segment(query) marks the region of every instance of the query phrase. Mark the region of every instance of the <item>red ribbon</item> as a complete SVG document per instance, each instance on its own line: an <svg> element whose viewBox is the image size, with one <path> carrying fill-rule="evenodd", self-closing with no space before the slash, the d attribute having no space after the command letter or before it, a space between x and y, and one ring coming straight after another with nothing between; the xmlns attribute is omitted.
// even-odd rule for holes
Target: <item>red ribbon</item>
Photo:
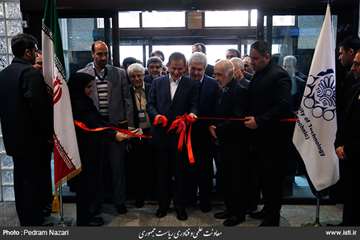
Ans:
<svg viewBox="0 0 360 240"><path fill-rule="evenodd" d="M185 114L181 116L177 116L175 120L172 123L169 129L168 128L168 132L175 130L179 134L178 145L178 151L181 152L184 145L185 144L186 144L188 155L189 165L194 165L195 164L195 160L192 148L191 138L192 124L197 120L193 117L188 115L189 114Z"/></svg>
<svg viewBox="0 0 360 240"><path fill-rule="evenodd" d="M153 125L155 125L156 126L161 124L162 127L166 127L166 126L168 122L168 118L167 120L166 116L162 115L157 115L154 120Z"/></svg>
<svg viewBox="0 0 360 240"><path fill-rule="evenodd" d="M92 132L100 132L106 130L114 130L130 136L132 137L139 138L151 138L151 136L140 134L134 133L129 130L125 129L122 129L114 127L109 127L93 128L89 128L82 122L74 120L74 125L78 127L85 131Z"/></svg>

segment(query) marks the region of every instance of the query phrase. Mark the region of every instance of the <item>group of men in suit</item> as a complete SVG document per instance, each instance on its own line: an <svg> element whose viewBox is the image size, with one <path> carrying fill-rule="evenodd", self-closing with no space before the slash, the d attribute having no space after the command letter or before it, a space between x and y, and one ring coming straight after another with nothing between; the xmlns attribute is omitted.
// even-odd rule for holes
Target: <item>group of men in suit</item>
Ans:
<svg viewBox="0 0 360 240"><path fill-rule="evenodd" d="M151 121L155 123L152 127L153 140L157 149L159 198L159 207L155 215L160 218L166 216L170 205L172 179L174 183L174 204L178 220L187 220L186 207L190 201L195 189L199 186L200 202L200 209L205 212L210 211L211 207L210 200L212 172L212 166L214 139L219 142L219 155L223 165L224 190L226 210L214 215L218 218L225 219L224 226L231 226L237 225L245 220L246 207L248 204L246 191L250 162L254 161L260 175L261 189L265 203L263 210L253 216L263 219L262 226L278 226L280 218L282 180L283 176L284 159L277 144L281 142L280 119L286 116L290 111L290 95L291 81L286 71L272 62L269 48L266 42L258 41L251 46L251 56L255 74L247 89L243 87L234 79L233 64L228 60L219 60L214 67L214 79L204 74L207 65L205 53L194 52L189 61L189 77L186 76L186 60L183 54L176 52L170 55L168 65L169 75L154 80L151 87L147 108ZM177 152L177 136L166 133L170 123L185 113L195 120L193 135L193 144L196 162L194 167L190 166L185 152ZM254 148L257 156L255 160L249 158L249 147L250 143ZM200 119L204 117L222 117L221 121L210 122ZM228 121L228 117L246 118L244 122Z"/></svg>

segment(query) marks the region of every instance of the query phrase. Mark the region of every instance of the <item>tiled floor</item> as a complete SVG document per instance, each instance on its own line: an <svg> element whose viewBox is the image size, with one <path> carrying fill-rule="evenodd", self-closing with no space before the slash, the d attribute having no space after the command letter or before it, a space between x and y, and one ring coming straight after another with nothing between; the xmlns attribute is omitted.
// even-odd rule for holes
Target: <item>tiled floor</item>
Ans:
<svg viewBox="0 0 360 240"><path fill-rule="evenodd" d="M205 214L196 209L188 209L189 220L185 221L178 221L174 211L170 211L166 217L159 219L154 216L157 206L153 204L148 204L143 208L140 209L134 208L129 202L128 207L128 213L124 215L117 215L111 205L105 205L103 210L105 211L101 215L104 219L106 223L105 226L189 226L220 226L223 222L212 217L214 213L222 209L222 204L217 204L211 212ZM281 212L281 226L292 226L297 227L307 223L313 223L315 219L315 213L316 207L311 205L283 205ZM11 202L0 202L0 226L18 226L18 221L15 209L15 204ZM320 221L324 226L328 223L337 223L341 221L342 207L337 205L323 205L320 210ZM76 213L75 208L75 204L66 203L64 206L64 212L65 220L71 219L75 222ZM257 226L261 221L247 217L246 222L238 226ZM59 217L55 213L48 221L56 221Z"/></svg>

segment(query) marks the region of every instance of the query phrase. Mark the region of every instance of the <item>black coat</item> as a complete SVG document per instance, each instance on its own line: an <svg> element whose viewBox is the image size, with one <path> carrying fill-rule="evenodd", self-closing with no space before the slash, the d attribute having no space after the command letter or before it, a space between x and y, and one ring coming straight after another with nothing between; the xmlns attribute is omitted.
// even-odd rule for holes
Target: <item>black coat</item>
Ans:
<svg viewBox="0 0 360 240"><path fill-rule="evenodd" d="M51 147L50 142L52 138L53 130L52 101L47 89L44 79L40 71L34 69L30 63L19 58L14 58L11 64L6 68L0 72L0 114L1 124L5 148L8 155L15 157L23 157L36 152L43 152L45 148L49 149Z"/></svg>
<svg viewBox="0 0 360 240"><path fill-rule="evenodd" d="M345 151L346 153L346 148L359 149L360 145L360 87L360 83L352 85L352 93L345 102L346 104L344 114L344 118L341 125L338 128L337 137L335 143L335 147L343 145L345 146Z"/></svg>
<svg viewBox="0 0 360 240"><path fill-rule="evenodd" d="M279 66L270 62L262 71L255 73L251 81L248 89L249 95L249 103L248 114L255 117L259 130L272 130L274 127L279 125L279 119L290 116L291 108L291 81L287 72Z"/></svg>
<svg viewBox="0 0 360 240"><path fill-rule="evenodd" d="M216 117L225 118L241 118L245 117L246 113L247 99L247 90L239 85L237 81L234 79L227 84L224 88L219 90L215 111L216 113ZM227 120L225 121L217 121L215 125L216 125L216 132L220 142L223 143L230 142L230 143L247 141L247 137L245 135L248 131L244 126L243 122L239 121L231 121Z"/></svg>

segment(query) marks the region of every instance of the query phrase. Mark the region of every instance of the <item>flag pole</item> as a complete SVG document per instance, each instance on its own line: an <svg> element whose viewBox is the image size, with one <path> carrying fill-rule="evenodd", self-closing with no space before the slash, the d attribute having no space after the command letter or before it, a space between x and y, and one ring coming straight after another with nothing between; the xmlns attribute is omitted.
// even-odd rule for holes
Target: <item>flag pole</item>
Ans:
<svg viewBox="0 0 360 240"><path fill-rule="evenodd" d="M68 226L65 224L64 217L64 209L63 205L62 192L62 185L61 183L58 189L60 190L58 190L59 196L60 212L60 221L58 225L61 226Z"/></svg>
<svg viewBox="0 0 360 240"><path fill-rule="evenodd" d="M307 227L320 227L322 226L320 222L320 206L321 196L317 194L315 195L316 197L316 211L315 222L311 223L308 223L302 224L302 226Z"/></svg>

